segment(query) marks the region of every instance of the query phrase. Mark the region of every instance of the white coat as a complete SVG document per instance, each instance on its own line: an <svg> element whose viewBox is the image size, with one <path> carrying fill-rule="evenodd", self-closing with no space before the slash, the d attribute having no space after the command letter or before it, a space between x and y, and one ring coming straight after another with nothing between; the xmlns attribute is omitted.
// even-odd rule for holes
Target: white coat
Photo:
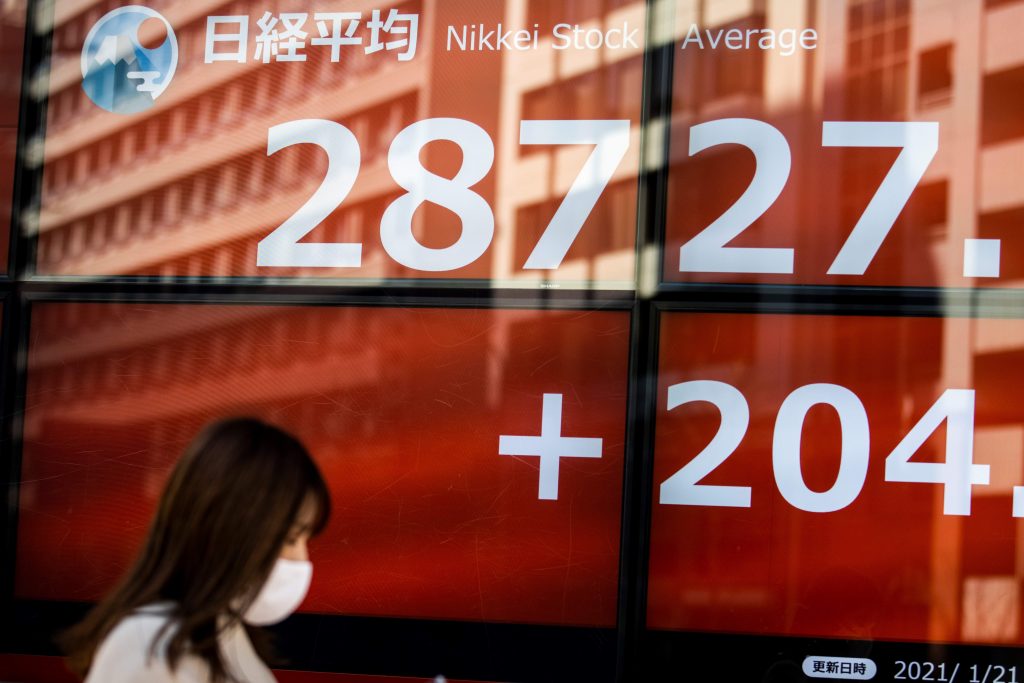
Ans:
<svg viewBox="0 0 1024 683"><path fill-rule="evenodd" d="M165 659L166 645L174 630L170 629L162 636L155 655L150 658L150 647L154 638L168 620L169 603L157 603L140 608L130 615L122 619L103 641L97 651L85 683L208 683L210 679L208 665L198 656L186 654L180 659L176 670L172 672ZM257 654L242 625L235 624L220 635L221 652L225 666L238 680L247 683L276 683L274 676Z"/></svg>

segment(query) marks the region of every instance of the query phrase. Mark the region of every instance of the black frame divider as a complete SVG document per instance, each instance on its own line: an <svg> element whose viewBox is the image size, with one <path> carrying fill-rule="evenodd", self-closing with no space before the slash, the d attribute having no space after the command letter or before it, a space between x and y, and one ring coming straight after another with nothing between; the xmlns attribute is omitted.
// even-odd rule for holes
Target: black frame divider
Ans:
<svg viewBox="0 0 1024 683"><path fill-rule="evenodd" d="M0 443L4 496L2 526L3 531L2 562L0 566L0 613L12 615L15 557L17 545L17 524L21 443L21 415L23 408L25 369L24 361L28 338L28 318L20 294L30 257L28 249L35 241L23 239L25 212L37 202L42 169L29 170L26 159L32 140L41 135L45 121L45 101L33 99L30 86L49 53L52 35L49 31L40 36L38 24L40 17L39 4L28 1L25 13L25 29L21 70L20 98L14 175L8 241L8 256L4 275L0 278L3 306L2 320L4 328L0 332ZM0 643L6 642L7 632L16 626L4 619L0 624Z"/></svg>
<svg viewBox="0 0 1024 683"><path fill-rule="evenodd" d="M618 624L618 655L616 681L638 680L642 654L640 650L645 623L650 524L654 416L655 412L657 319L651 300L641 289L655 275L646 269L657 266L656 282L660 283L663 239L667 202L670 117L674 52L672 42L660 45L648 41L644 55L643 101L641 111L641 163L639 179L637 213L637 240L635 268L637 287L631 338L626 470L624 476ZM648 0L646 34L649 38L658 34L659 7L664 0ZM663 122L661 137L652 134L652 129ZM662 161L652 168L645 166L651 157Z"/></svg>

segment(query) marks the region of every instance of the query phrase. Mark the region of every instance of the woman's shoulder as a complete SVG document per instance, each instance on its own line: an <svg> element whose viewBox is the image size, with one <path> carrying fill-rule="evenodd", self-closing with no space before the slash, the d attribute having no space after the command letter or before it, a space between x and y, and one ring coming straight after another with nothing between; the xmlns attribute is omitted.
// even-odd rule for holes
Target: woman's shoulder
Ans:
<svg viewBox="0 0 1024 683"><path fill-rule="evenodd" d="M98 650L85 683L206 683L209 678L209 668L204 660L194 655L187 654L180 659L174 671L169 668L166 659L166 647L176 630L172 619L174 603L155 603L137 609L123 618L107 636ZM255 652L242 626L238 624L222 632L220 645L225 665L242 680L252 683L274 683L274 676Z"/></svg>
<svg viewBox="0 0 1024 683"><path fill-rule="evenodd" d="M175 627L171 619L172 607L171 603L156 603L138 608L121 619L103 643L118 648L130 648L143 651L148 655L151 650L162 655L166 648L167 641L173 636ZM158 636L160 641L155 649L151 647Z"/></svg>
<svg viewBox="0 0 1024 683"><path fill-rule="evenodd" d="M163 610L151 609L147 606L136 610L122 618L109 633L102 643L99 652L102 653L104 649L128 652L149 652L156 636L161 635L161 642L170 637L173 626L170 622L170 610ZM166 636L161 634L162 630ZM166 646L165 642L160 644Z"/></svg>
<svg viewBox="0 0 1024 683"><path fill-rule="evenodd" d="M86 683L102 681L106 683L133 683L137 681L188 683L195 681L206 680L207 675L202 662L196 658L185 656L180 662L176 670L172 672L167 665L165 657L167 641L173 636L174 628L171 619L170 605L154 604L140 608L120 620L103 641L97 651Z"/></svg>

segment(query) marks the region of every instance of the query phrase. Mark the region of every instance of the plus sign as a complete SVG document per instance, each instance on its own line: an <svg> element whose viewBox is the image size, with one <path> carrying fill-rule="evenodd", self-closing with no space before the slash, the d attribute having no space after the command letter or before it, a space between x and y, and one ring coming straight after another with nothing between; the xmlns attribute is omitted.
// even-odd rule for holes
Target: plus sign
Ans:
<svg viewBox="0 0 1024 683"><path fill-rule="evenodd" d="M600 458L602 454L602 438L561 437L563 394L543 394L543 400L541 434L537 436L515 436L501 435L499 439L499 454L517 456L539 456L539 477L538 500L558 500L559 463L562 457Z"/></svg>

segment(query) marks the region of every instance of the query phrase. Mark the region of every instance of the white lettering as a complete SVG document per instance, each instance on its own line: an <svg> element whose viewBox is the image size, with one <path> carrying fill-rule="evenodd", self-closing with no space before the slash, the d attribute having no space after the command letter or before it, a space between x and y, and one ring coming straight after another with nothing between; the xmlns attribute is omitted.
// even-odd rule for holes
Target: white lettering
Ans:
<svg viewBox="0 0 1024 683"><path fill-rule="evenodd" d="M745 29L735 28L701 29L695 24L691 24L686 35L681 42L681 49L686 49L692 46L702 50L708 47L715 49L720 46L729 50L738 50L756 48L762 50L778 50L780 55L789 56L794 55L797 49L812 50L817 48L818 35L814 29L807 28L802 30L793 28L777 29Z"/></svg>
<svg viewBox="0 0 1024 683"><path fill-rule="evenodd" d="M640 48L638 36L640 30L636 28L630 29L628 22L623 22L622 27L604 30L596 28L584 28L577 24L573 25L565 23L556 24L552 30L553 43L552 48L556 50L575 49L587 49L594 50L604 48L611 49Z"/></svg>
<svg viewBox="0 0 1024 683"><path fill-rule="evenodd" d="M241 15L239 16L211 16L207 18L207 29L204 62L209 63L220 61L226 61L243 63L247 61L249 17ZM218 51L216 46L223 43L234 44L235 49L230 51ZM238 28L235 32L219 32L217 26L234 25Z"/></svg>
<svg viewBox="0 0 1024 683"><path fill-rule="evenodd" d="M514 44L515 48L519 50L528 49L532 42L532 37L530 32L525 29L515 32Z"/></svg>
<svg viewBox="0 0 1024 683"><path fill-rule="evenodd" d="M553 49L558 50L568 49L572 44L572 38L566 33L573 28L570 24L556 24L552 30L552 35L554 39Z"/></svg>
<svg viewBox="0 0 1024 683"><path fill-rule="evenodd" d="M453 26L447 26L447 35L446 48L449 52L455 49L465 51L480 51L527 50L536 48L538 44L538 35L536 23L533 30L525 29L505 29L502 23L498 23L494 29L488 30L484 24L478 24L459 27Z"/></svg>
<svg viewBox="0 0 1024 683"><path fill-rule="evenodd" d="M781 56L790 56L795 53L797 46L797 30L790 28L789 29L785 29L779 33L779 46L781 49Z"/></svg>
<svg viewBox="0 0 1024 683"><path fill-rule="evenodd" d="M449 24L446 31L446 50L451 51L498 51L511 50L522 51L536 49L540 46L539 24L533 24L532 28L506 29L501 22L491 28L484 24L477 24L458 26ZM623 21L621 26L605 29L587 28L578 24L558 23L551 29L552 49L557 50L575 49L580 50L595 50L605 48L612 50L641 48L640 29L630 26L629 22ZM695 39L699 42L701 38L698 32Z"/></svg>
<svg viewBox="0 0 1024 683"><path fill-rule="evenodd" d="M818 36L815 30L809 28L803 30L800 35L800 47L805 50L816 49L817 46Z"/></svg>
<svg viewBox="0 0 1024 683"><path fill-rule="evenodd" d="M477 39L477 50L483 50L485 49L493 51L496 47L491 43L491 39L495 36L496 32L495 30L485 32L483 24L480 24ZM500 29L500 23L499 25L499 31Z"/></svg>
<svg viewBox="0 0 1024 683"><path fill-rule="evenodd" d="M689 45L691 41L696 43L699 49L704 49L704 46L700 31L696 24L692 24L682 45L682 49L686 49Z"/></svg>
<svg viewBox="0 0 1024 683"><path fill-rule="evenodd" d="M639 28L628 29L628 24L624 23L623 30L624 38L623 47L628 47L636 49L640 49L640 45L638 41Z"/></svg>
<svg viewBox="0 0 1024 683"><path fill-rule="evenodd" d="M452 51L452 44L453 38L459 50L467 50L468 26L463 26L460 33L455 26L448 26L446 48L448 51Z"/></svg>

